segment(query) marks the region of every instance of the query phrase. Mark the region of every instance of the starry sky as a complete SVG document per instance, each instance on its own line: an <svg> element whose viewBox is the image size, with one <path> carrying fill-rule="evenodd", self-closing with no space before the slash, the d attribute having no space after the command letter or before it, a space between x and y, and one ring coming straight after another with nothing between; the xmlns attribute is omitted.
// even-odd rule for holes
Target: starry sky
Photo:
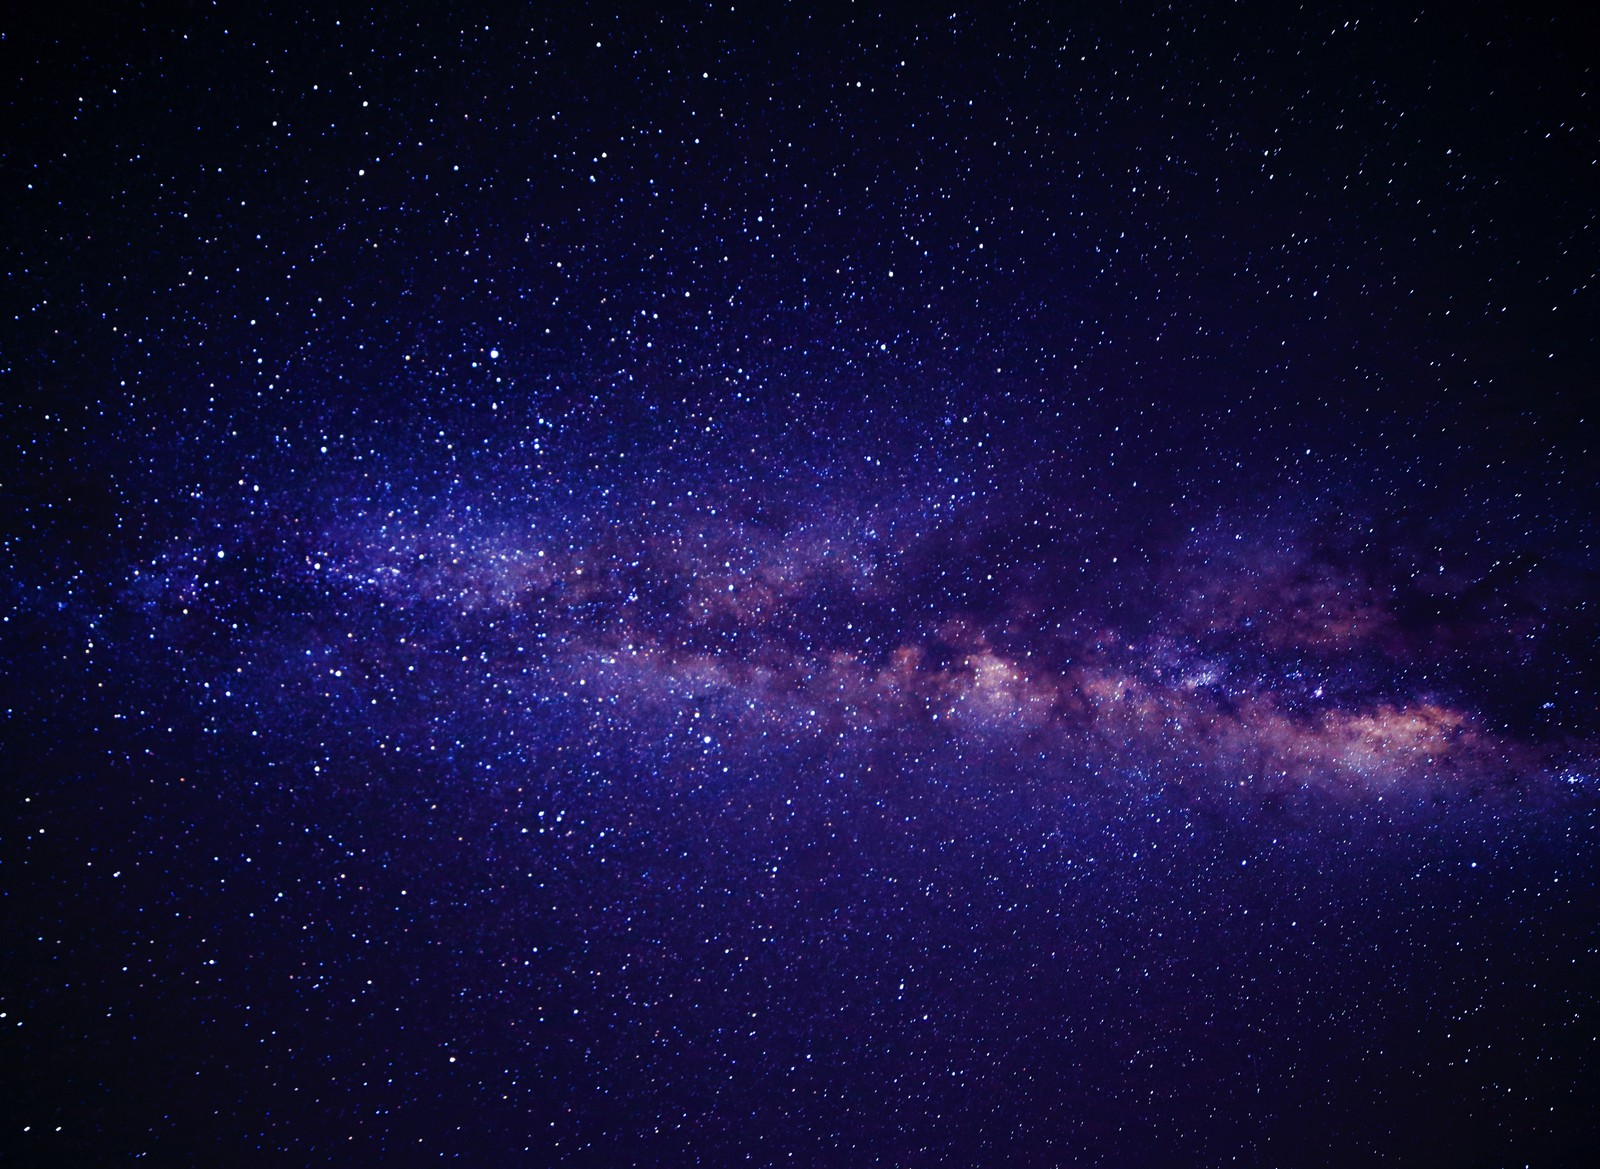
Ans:
<svg viewBox="0 0 1600 1169"><path fill-rule="evenodd" d="M3 752L0 1154L8 1164L1054 1167L1589 1166L1600 1153L1600 261L1596 19L1556 4L715 5L42 5L0 18L0 736Z"/></svg>

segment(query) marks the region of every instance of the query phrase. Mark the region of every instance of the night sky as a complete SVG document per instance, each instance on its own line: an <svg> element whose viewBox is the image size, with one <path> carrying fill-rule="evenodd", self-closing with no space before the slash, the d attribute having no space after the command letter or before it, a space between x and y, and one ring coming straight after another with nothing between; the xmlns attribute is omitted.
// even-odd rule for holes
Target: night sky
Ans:
<svg viewBox="0 0 1600 1169"><path fill-rule="evenodd" d="M1051 1167L1594 1166L1600 1144L1600 23L1571 5L717 5L331 6L34 3L0 18L0 1157L6 1164Z"/></svg>

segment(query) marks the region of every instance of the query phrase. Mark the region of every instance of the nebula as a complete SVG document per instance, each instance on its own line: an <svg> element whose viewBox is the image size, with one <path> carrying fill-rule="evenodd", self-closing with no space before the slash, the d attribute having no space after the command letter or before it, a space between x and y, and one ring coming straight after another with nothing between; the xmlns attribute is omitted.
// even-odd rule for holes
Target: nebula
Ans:
<svg viewBox="0 0 1600 1169"><path fill-rule="evenodd" d="M0 994L0 1160L9 1165L762 1166L1230 1169L1600 1165L1600 578L1594 20L1579 7L1226 5L489 5L385 5L364 13L265 5L17 5L0 30L0 419L0 871L7 926Z"/></svg>

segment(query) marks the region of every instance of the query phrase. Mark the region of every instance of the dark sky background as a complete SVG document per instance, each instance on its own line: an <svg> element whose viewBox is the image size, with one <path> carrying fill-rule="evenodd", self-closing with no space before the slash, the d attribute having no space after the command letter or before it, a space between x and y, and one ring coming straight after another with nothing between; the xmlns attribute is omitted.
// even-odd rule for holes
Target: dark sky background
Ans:
<svg viewBox="0 0 1600 1169"><path fill-rule="evenodd" d="M3 752L0 1152L10 1164L1113 1166L1589 1166L1600 1156L1600 614L1596 18L1566 5L394 5L57 5L0 16L0 742Z"/></svg>

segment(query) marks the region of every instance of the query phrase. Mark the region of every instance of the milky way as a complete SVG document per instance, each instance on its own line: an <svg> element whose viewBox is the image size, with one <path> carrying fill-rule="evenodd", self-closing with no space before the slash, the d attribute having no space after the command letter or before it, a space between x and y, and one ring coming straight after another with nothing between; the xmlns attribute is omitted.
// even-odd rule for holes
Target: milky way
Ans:
<svg viewBox="0 0 1600 1169"><path fill-rule="evenodd" d="M22 1164L1036 1165L1059 1166L1588 1165L1600 1146L1600 559L1596 555L1593 77L1578 16L1250 10L1065 15L1047 8L877 15L726 6L447 16L43 16L8 37L5 228L5 648L6 1146Z"/></svg>

